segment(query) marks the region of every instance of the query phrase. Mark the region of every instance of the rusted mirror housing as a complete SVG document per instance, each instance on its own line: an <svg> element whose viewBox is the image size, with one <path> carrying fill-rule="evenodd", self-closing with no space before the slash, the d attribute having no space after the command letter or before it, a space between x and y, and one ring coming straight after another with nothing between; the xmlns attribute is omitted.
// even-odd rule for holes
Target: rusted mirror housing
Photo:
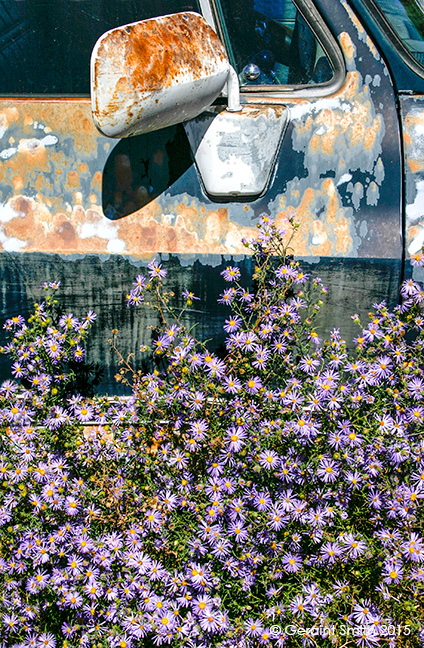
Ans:
<svg viewBox="0 0 424 648"><path fill-rule="evenodd" d="M213 103L228 81L229 85L229 109L240 110L237 77L229 63L222 43L203 17L193 12L184 12L128 24L106 32L97 42L91 55L91 91L93 118L98 129L106 136L120 138L152 131L185 121L197 116Z"/></svg>

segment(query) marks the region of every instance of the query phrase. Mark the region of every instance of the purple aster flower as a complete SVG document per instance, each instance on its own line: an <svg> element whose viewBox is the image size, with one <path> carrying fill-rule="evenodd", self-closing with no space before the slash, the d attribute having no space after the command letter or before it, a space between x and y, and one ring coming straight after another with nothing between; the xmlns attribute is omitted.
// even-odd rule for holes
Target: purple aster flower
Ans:
<svg viewBox="0 0 424 648"><path fill-rule="evenodd" d="M403 543L400 548L404 556L410 559L410 560L419 562L424 559L424 545L423 540L419 537L417 533L411 533L408 540Z"/></svg>
<svg viewBox="0 0 424 648"><path fill-rule="evenodd" d="M331 564L336 563L337 559L341 557L343 552L340 546L335 542L326 542L321 548L320 554L327 563Z"/></svg>
<svg viewBox="0 0 424 648"><path fill-rule="evenodd" d="M200 625L203 630L209 632L213 633L217 632L220 626L219 621L218 613L210 610L205 610L203 614L200 617Z"/></svg>
<svg viewBox="0 0 424 648"><path fill-rule="evenodd" d="M252 366L256 368L261 370L265 369L266 366L270 356L270 352L266 349L261 349L256 352L256 355L252 362Z"/></svg>
<svg viewBox="0 0 424 648"><path fill-rule="evenodd" d="M282 509L278 507L275 507L268 512L269 524L271 528L277 531L281 529L287 522L289 518L286 515L285 517Z"/></svg>
<svg viewBox="0 0 424 648"><path fill-rule="evenodd" d="M294 573L300 570L302 566L302 560L299 554L287 554L282 557L282 564L285 570L289 572Z"/></svg>
<svg viewBox="0 0 424 648"><path fill-rule="evenodd" d="M14 394L18 388L18 384L11 380L6 380L1 384L0 389L0 396L4 398L9 399L13 398Z"/></svg>
<svg viewBox="0 0 424 648"><path fill-rule="evenodd" d="M3 626L7 633L8 632L12 632L17 630L20 624L19 618L12 612L11 614L4 614L3 617Z"/></svg>
<svg viewBox="0 0 424 648"><path fill-rule="evenodd" d="M241 426L232 426L228 431L226 437L227 442L230 449L238 452L244 444L246 439L246 433Z"/></svg>
<svg viewBox="0 0 424 648"><path fill-rule="evenodd" d="M168 271L162 268L162 264L159 264L155 259L150 263L148 265L150 279L158 279L160 280L166 277Z"/></svg>
<svg viewBox="0 0 424 648"><path fill-rule="evenodd" d="M395 560L390 560L385 562L384 569L382 573L383 581L389 585L393 583L399 583L402 579L404 571L402 563Z"/></svg>
<svg viewBox="0 0 424 648"><path fill-rule="evenodd" d="M262 384L261 379L257 376L250 378L246 383L246 391L251 394L256 394L262 388Z"/></svg>
<svg viewBox="0 0 424 648"><path fill-rule="evenodd" d="M140 274L139 276L138 274L133 283L133 285L137 288L142 289L145 287L146 283L146 278L145 276Z"/></svg>
<svg viewBox="0 0 424 648"><path fill-rule="evenodd" d="M227 266L227 268L221 272L222 277L223 275L224 280L228 282L232 282L236 281L240 278L241 274L239 268L237 267L231 266Z"/></svg>
<svg viewBox="0 0 424 648"><path fill-rule="evenodd" d="M264 511L268 509L272 506L272 500L269 493L265 491L260 491L262 492L257 493L254 498L254 504L258 511Z"/></svg>
<svg viewBox="0 0 424 648"><path fill-rule="evenodd" d="M71 313L66 314L68 315L63 315L59 320L59 326L63 328L74 329L78 326L78 319Z"/></svg>
<svg viewBox="0 0 424 648"><path fill-rule="evenodd" d="M127 302L127 306L140 306L144 301L144 297L142 293L139 288L134 288L136 289L131 290L129 294L126 296Z"/></svg>
<svg viewBox="0 0 424 648"><path fill-rule="evenodd" d="M350 559L355 559L364 553L367 549L367 544L363 541L358 539L352 534L345 534L341 539L343 545L343 549L347 554Z"/></svg>
<svg viewBox="0 0 424 648"><path fill-rule="evenodd" d="M51 633L47 633L43 632L45 633L41 633L38 639L38 643L37 648L55 648L56 644L56 640L53 634Z"/></svg>
<svg viewBox="0 0 424 648"><path fill-rule="evenodd" d="M309 374L312 374L319 365L319 361L316 359L309 357L311 356L306 356L306 357L302 359L299 363L299 368Z"/></svg>
<svg viewBox="0 0 424 648"><path fill-rule="evenodd" d="M248 530L243 525L242 521L235 521L228 526L228 531L231 535L235 537L236 542L243 542L247 540L248 536Z"/></svg>
<svg viewBox="0 0 424 648"><path fill-rule="evenodd" d="M272 349L279 355L283 355L287 350L287 343L285 339L281 337L273 342Z"/></svg>
<svg viewBox="0 0 424 648"><path fill-rule="evenodd" d="M326 458L321 459L319 466L317 469L317 475L326 483L335 481L339 475L339 471L336 463L331 459L326 457Z"/></svg>
<svg viewBox="0 0 424 648"><path fill-rule="evenodd" d="M244 622L244 626L246 633L248 637L257 637L261 635L264 630L262 623L258 620L250 618Z"/></svg>
<svg viewBox="0 0 424 648"><path fill-rule="evenodd" d="M191 305L192 301L196 300L200 300L200 298L194 295L194 293L186 289L182 291L182 296L188 303L188 305Z"/></svg>
<svg viewBox="0 0 424 648"><path fill-rule="evenodd" d="M244 351L255 351L257 347L257 338L256 334L252 331L247 331L249 332L243 333L241 335L241 346Z"/></svg>
<svg viewBox="0 0 424 648"><path fill-rule="evenodd" d="M67 592L65 595L65 605L69 606L70 608L75 609L79 608L82 606L83 602L82 596L75 590L74 590Z"/></svg>
<svg viewBox="0 0 424 648"><path fill-rule="evenodd" d="M290 603L289 607L292 613L297 616L299 615L303 617L307 609L307 605L305 597L299 594L295 596Z"/></svg>
<svg viewBox="0 0 424 648"><path fill-rule="evenodd" d="M268 470L274 469L278 467L280 460L277 454L271 450L260 453L259 458L259 462L261 466Z"/></svg>
<svg viewBox="0 0 424 648"><path fill-rule="evenodd" d="M180 470L182 470L186 468L188 464L188 459L185 455L181 450L176 449L171 453L169 457L169 461L170 465L173 465Z"/></svg>
<svg viewBox="0 0 424 648"><path fill-rule="evenodd" d="M64 507L67 514L72 516L77 514L79 510L80 506L80 502L74 496L70 495L65 498L65 505Z"/></svg>
<svg viewBox="0 0 424 648"><path fill-rule="evenodd" d="M357 602L354 606L352 616L354 620L358 623L362 625L368 625L368 623L372 614L371 606L371 602L369 600L365 600L362 604Z"/></svg>
<svg viewBox="0 0 424 648"><path fill-rule="evenodd" d="M162 522L162 515L160 511L150 509L145 512L145 515L146 523L149 529L155 529L159 527Z"/></svg>
<svg viewBox="0 0 424 648"><path fill-rule="evenodd" d="M14 362L12 366L11 371L14 376L18 378L25 376L26 372L25 368L24 368L20 362Z"/></svg>
<svg viewBox="0 0 424 648"><path fill-rule="evenodd" d="M223 381L226 386L225 391L231 394L235 394L239 392L242 388L242 384L239 379L238 379L234 377L230 374L231 375L225 376L223 377Z"/></svg>
<svg viewBox="0 0 424 648"><path fill-rule="evenodd" d="M82 404L81 406L75 408L74 410L75 414L79 421L84 422L92 420L94 415L93 406L89 405Z"/></svg>
<svg viewBox="0 0 424 648"><path fill-rule="evenodd" d="M418 423L422 424L424 420L424 408L420 406L417 406L412 408L408 408L407 413L407 420L412 423Z"/></svg>
<svg viewBox="0 0 424 648"><path fill-rule="evenodd" d="M236 290L232 287L230 287L223 291L223 292L217 302L221 304L228 305L232 303L236 295Z"/></svg>
<svg viewBox="0 0 424 648"><path fill-rule="evenodd" d="M227 370L226 363L216 358L213 358L211 362L206 365L206 371L209 377L222 378Z"/></svg>

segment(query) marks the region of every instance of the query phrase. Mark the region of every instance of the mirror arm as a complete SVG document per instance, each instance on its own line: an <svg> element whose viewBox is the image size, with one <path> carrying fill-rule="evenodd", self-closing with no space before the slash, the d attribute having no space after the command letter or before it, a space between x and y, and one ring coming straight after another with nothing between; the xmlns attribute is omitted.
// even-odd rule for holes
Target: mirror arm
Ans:
<svg viewBox="0 0 424 648"><path fill-rule="evenodd" d="M235 70L232 66L229 66L229 72L227 80L228 103L227 110L230 112L239 112L243 109L240 103L240 96L239 81L238 76Z"/></svg>

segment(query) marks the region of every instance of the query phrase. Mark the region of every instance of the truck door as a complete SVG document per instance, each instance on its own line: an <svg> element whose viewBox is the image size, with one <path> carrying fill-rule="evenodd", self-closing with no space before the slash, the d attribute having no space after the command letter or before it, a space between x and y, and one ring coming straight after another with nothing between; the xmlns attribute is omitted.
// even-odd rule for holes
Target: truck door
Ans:
<svg viewBox="0 0 424 648"><path fill-rule="evenodd" d="M201 11L197 3L163 2L142 3L77 0L1 2L4 29L2 56L22 63L12 74L10 65L2 65L0 115L1 152L0 262L2 311L7 316L28 312L29 304L39 296L38 286L46 280L61 279L66 303L77 315L90 308L100 314L88 356L106 366L102 390L117 393L114 361L107 342L112 327L119 330L122 353L138 352L139 344L148 340L155 323L144 310L136 321L125 308L125 293L138 269L159 254L170 269L171 287L177 293L188 286L205 299L203 310L190 313L199 337L219 339L223 315L215 301L221 288L215 280L220 268L232 258L249 274L251 260L245 257L241 238L251 236L263 212L282 222L293 212L300 223L294 249L330 286L329 319L322 325L340 326L344 335L349 335L350 312L366 312L373 301L396 297L402 259L400 135L391 77L376 45L348 3L343 0L252 1L216 0L207 8L240 79L243 110L239 118L224 115L224 101L185 125L117 141L97 133L92 120L87 85L89 68L87 55L99 35L110 28L150 16L188 10Z"/></svg>

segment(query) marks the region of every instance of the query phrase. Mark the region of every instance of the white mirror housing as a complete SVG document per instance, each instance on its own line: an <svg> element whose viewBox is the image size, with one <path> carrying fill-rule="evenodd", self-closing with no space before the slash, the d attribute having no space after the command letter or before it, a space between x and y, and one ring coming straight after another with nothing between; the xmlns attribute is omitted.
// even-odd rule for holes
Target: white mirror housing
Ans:
<svg viewBox="0 0 424 648"><path fill-rule="evenodd" d="M191 119L197 116L213 103L228 81L230 104L229 109L233 111L240 110L237 76L230 65L221 41L202 16L193 12L184 12L128 24L109 31L100 37L93 50L91 60L91 92L93 119L98 129L106 136L118 138L149 132Z"/></svg>

